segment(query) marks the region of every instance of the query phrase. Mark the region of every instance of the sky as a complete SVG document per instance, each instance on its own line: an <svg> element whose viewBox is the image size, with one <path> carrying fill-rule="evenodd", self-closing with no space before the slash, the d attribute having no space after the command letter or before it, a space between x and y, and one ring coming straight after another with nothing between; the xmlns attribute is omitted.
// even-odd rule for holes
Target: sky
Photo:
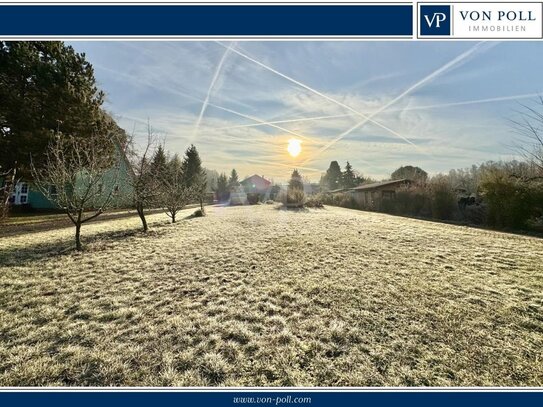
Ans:
<svg viewBox="0 0 543 407"><path fill-rule="evenodd" d="M384 180L400 165L414 165L434 174L491 160L515 159L515 144L519 137L511 124L526 104L531 104L543 90L543 43L537 42L400 41L318 42L305 41L191 42L79 42L70 43L79 52L83 52L94 67L98 85L107 94L105 107L139 144L145 142L148 122L170 152L182 154L191 143L196 145L206 168L228 173L235 168L242 177L257 174L278 182L286 181L295 167L311 181L317 181L333 159L343 167L347 160L362 175ZM302 152L296 158L287 153L289 139L301 140Z"/></svg>

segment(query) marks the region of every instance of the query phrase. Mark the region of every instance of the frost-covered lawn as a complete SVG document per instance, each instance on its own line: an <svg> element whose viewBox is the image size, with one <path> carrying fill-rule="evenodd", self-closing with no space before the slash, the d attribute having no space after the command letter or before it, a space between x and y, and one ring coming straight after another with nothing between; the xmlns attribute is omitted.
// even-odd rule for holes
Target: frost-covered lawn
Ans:
<svg viewBox="0 0 543 407"><path fill-rule="evenodd" d="M272 204L250 207L208 208L208 216L167 224L166 215L151 215L151 231L147 236L137 232L137 217L87 225L83 229L84 253L60 252L71 244L72 228L0 239L0 386L36 385L273 386L489 386L543 385L543 239L532 238L337 208L299 212L277 210Z"/></svg>

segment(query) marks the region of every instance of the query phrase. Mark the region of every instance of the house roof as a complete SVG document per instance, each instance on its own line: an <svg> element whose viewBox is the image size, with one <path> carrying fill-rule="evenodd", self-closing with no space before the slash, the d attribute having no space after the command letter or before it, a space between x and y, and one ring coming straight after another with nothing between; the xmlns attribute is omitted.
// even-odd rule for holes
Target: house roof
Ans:
<svg viewBox="0 0 543 407"><path fill-rule="evenodd" d="M331 191L326 191L326 193L338 193L347 191L347 189L341 188L340 189L330 190Z"/></svg>
<svg viewBox="0 0 543 407"><path fill-rule="evenodd" d="M360 191L369 190L385 186L400 184L410 183L412 181L408 179L400 179L398 180L394 180L379 182L368 184L363 185L353 188L351 188L351 190L356 191Z"/></svg>
<svg viewBox="0 0 543 407"><path fill-rule="evenodd" d="M247 184L257 187L267 187L271 185L271 181L267 180L261 176L255 174L247 178L240 182L240 183L244 185Z"/></svg>

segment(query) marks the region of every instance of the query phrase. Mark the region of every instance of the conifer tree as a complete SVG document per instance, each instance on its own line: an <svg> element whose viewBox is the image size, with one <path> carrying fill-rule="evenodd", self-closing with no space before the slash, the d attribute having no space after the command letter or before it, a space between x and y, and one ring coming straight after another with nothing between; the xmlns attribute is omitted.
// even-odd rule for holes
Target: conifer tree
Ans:
<svg viewBox="0 0 543 407"><path fill-rule="evenodd" d="M292 174L288 184L287 195L287 206L298 207L302 207L304 204L305 196L303 188L303 183L302 178L300 174L296 168Z"/></svg>
<svg viewBox="0 0 543 407"><path fill-rule="evenodd" d="M345 170L343 173L342 180L342 184L343 188L352 188L356 186L357 185L356 180L357 182L357 178L350 163L347 161L346 165Z"/></svg>
<svg viewBox="0 0 543 407"><path fill-rule="evenodd" d="M229 196L228 183L228 179L226 175L227 174L221 173L217 179L217 186L216 191L218 200L221 202L228 200Z"/></svg>
<svg viewBox="0 0 543 407"><path fill-rule="evenodd" d="M30 156L32 156L32 164L39 168L48 161L46 155L50 141L54 141L54 136L60 132L78 138L90 138L97 134L122 136L122 132L111 117L102 109L105 95L97 86L92 65L86 59L85 54L75 52L72 47L57 41L0 41L0 168L14 168L14 162L18 162L19 174L25 176L31 175L30 166Z"/></svg>
<svg viewBox="0 0 543 407"><path fill-rule="evenodd" d="M201 160L198 152L195 146L192 145L186 150L184 159L182 163L181 171L183 175L183 182L185 186L193 191L194 197L198 199L200 204L202 213L204 212L204 208L203 203L207 188L207 179L205 171L202 166Z"/></svg>
<svg viewBox="0 0 543 407"><path fill-rule="evenodd" d="M168 161L165 151L162 145L159 145L156 150L153 156L151 164L151 171L158 181L162 180L166 177L166 173Z"/></svg>
<svg viewBox="0 0 543 407"><path fill-rule="evenodd" d="M230 190L235 187L239 186L239 180L237 172L235 169L232 169L230 177L228 182L228 186Z"/></svg>
<svg viewBox="0 0 543 407"><path fill-rule="evenodd" d="M330 190L334 190L342 187L342 172L340 167L337 161L332 161L327 171L325 176L327 185Z"/></svg>

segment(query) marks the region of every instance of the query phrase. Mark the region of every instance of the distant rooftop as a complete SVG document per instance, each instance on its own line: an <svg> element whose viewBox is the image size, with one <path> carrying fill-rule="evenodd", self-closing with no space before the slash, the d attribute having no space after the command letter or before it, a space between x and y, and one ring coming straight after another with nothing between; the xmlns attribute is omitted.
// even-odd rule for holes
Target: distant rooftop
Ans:
<svg viewBox="0 0 543 407"><path fill-rule="evenodd" d="M399 179L397 180L392 180L373 183L361 185L357 187L352 188L349 190L353 190L357 191L373 189L380 187L389 185L393 185L403 183L411 183L412 181L408 179Z"/></svg>

